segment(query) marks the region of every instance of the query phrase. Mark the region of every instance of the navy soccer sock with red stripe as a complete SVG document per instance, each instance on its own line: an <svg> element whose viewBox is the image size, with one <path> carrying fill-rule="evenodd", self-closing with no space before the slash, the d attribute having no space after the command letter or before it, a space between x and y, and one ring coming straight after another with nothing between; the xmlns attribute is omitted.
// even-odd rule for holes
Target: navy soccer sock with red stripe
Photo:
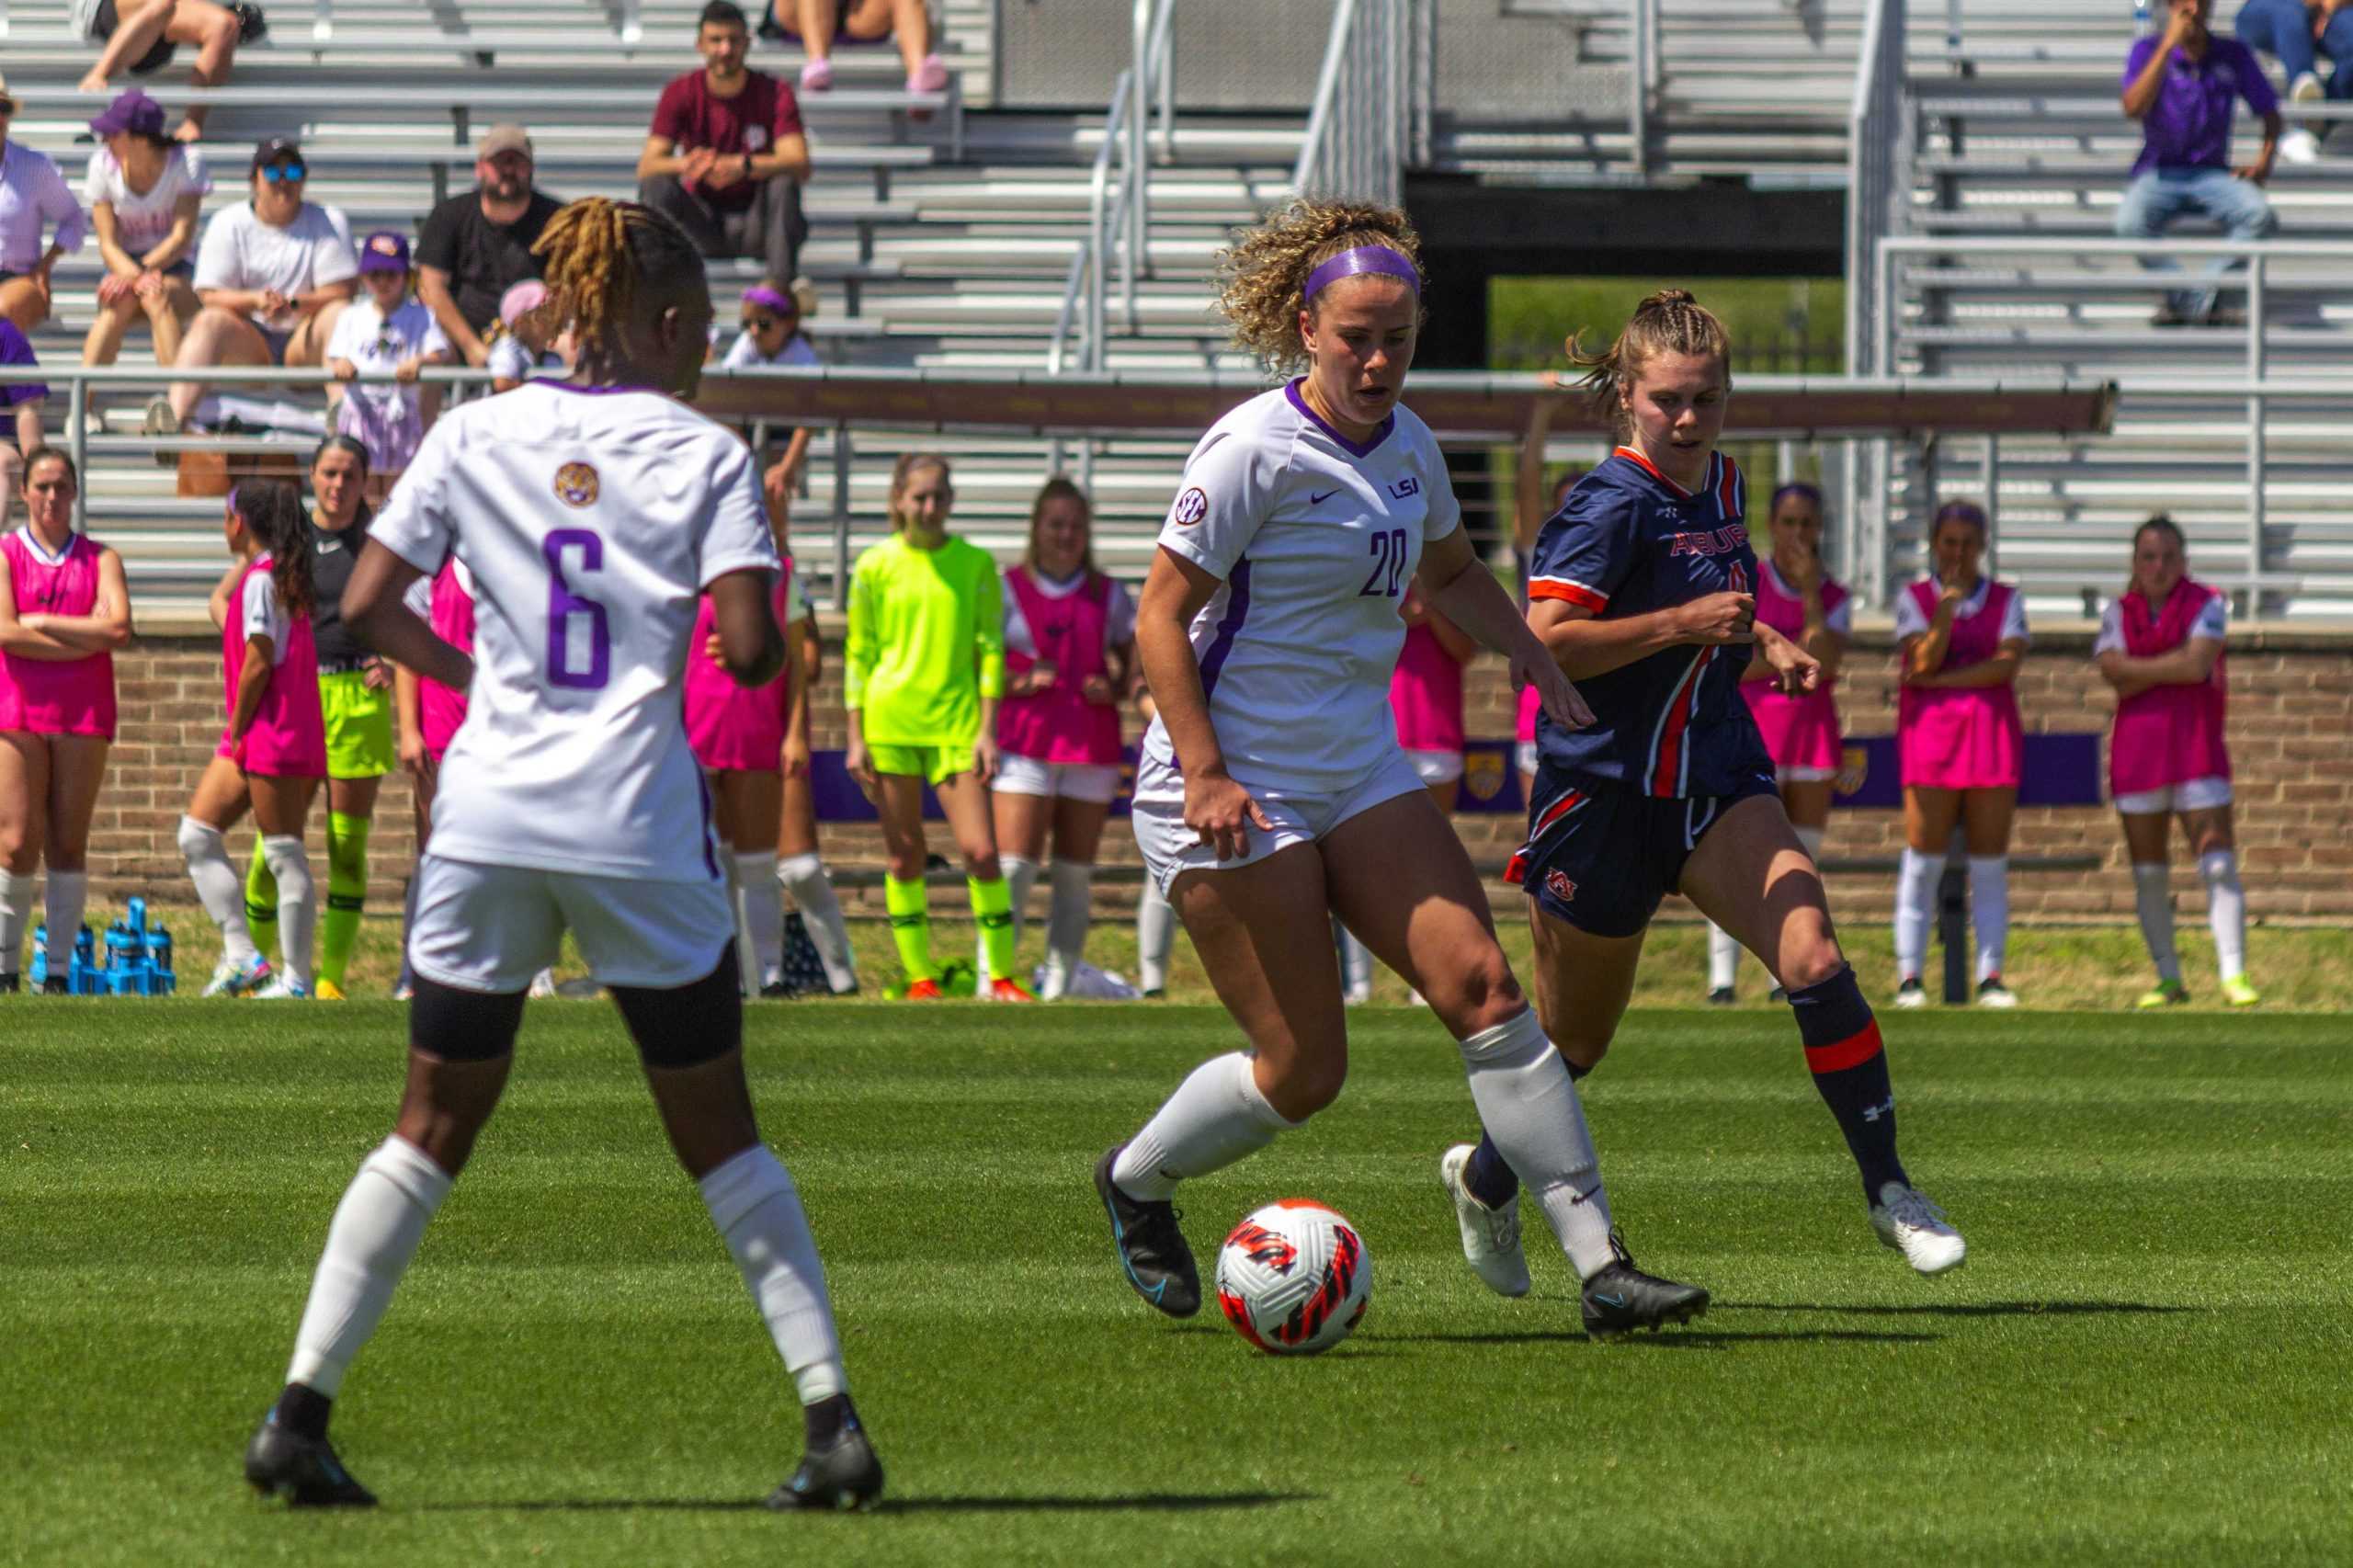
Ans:
<svg viewBox="0 0 2353 1568"><path fill-rule="evenodd" d="M1881 1187L1889 1180L1910 1185L1896 1152L1896 1116L1891 1079L1878 1026L1851 968L1845 968L1829 979L1789 994L1816 1089L1838 1122L1859 1169L1868 1202L1877 1204Z"/></svg>
<svg viewBox="0 0 2353 1568"><path fill-rule="evenodd" d="M1486 1207L1495 1210L1510 1200L1519 1192L1520 1179L1483 1127L1482 1138L1463 1169L1465 1187ZM1568 1068L1572 1081L1582 1080L1590 1070L1570 1062Z"/></svg>

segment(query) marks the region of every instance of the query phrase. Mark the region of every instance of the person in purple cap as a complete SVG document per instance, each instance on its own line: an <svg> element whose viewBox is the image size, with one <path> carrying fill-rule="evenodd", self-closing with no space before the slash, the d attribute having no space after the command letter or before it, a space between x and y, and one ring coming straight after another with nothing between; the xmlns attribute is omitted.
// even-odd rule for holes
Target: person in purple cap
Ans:
<svg viewBox="0 0 2353 1568"><path fill-rule="evenodd" d="M2234 239L2268 239L2278 229L2277 217L2260 188L2271 174L2284 132L2278 97L2255 53L2239 40L2214 37L2209 27L2213 0L2171 0L2163 34L2136 40L2127 58L2120 97L2124 114L2143 126L2143 143L2115 219L2115 233L2123 237L2155 238L2184 218L2203 217L2219 223ZM2217 289L2211 286L2170 292L2153 319L2153 325L2232 324L2237 313L2219 308ZM2242 99L2264 125L2264 141L2254 163L2234 168L2229 162L2234 98ZM2177 264L2163 256L2144 256L2141 266L2149 270L2178 270ZM2243 260L2224 257L2207 269L2218 278L2245 265Z"/></svg>
<svg viewBox="0 0 2353 1568"><path fill-rule="evenodd" d="M371 233L359 247L358 276L367 295L341 312L327 347L327 367L345 381L335 412L335 430L358 438L367 447L371 487L381 495L407 466L439 409L441 388L413 385L423 368L454 362L453 347L431 312L411 295L412 275L408 242L394 231ZM402 384L348 384L348 379L366 372L392 372Z"/></svg>
<svg viewBox="0 0 2353 1568"><path fill-rule="evenodd" d="M28 334L50 315L52 269L58 258L79 250L86 231L86 219L68 182L48 156L7 137L17 105L0 76L0 314ZM53 225L53 238L46 251L41 245L42 231Z"/></svg>
<svg viewBox="0 0 2353 1568"><path fill-rule="evenodd" d="M165 110L153 98L135 89L124 92L88 125L102 145L90 156L82 194L108 270L96 290L98 309L84 345L83 362L95 367L114 363L130 327L143 316L151 324L157 364L171 365L178 354L184 326L201 306L193 286L193 256L202 199L212 187L200 148L165 134Z"/></svg>

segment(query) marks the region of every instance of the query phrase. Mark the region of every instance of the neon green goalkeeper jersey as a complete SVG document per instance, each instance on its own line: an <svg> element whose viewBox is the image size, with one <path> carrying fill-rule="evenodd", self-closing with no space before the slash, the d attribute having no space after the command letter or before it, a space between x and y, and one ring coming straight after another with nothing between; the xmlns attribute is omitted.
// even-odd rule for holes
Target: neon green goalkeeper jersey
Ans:
<svg viewBox="0 0 2353 1568"><path fill-rule="evenodd" d="M862 733L869 744L969 746L980 737L980 699L1002 696L1004 673L1001 574L988 552L952 535L935 551L914 547L900 534L865 552L855 565L851 585L846 650L846 704L862 712Z"/></svg>

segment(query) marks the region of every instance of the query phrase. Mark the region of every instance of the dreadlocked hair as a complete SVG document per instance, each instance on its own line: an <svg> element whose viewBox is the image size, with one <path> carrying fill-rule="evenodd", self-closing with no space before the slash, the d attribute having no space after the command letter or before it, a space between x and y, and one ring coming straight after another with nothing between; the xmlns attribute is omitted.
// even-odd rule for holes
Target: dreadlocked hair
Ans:
<svg viewBox="0 0 2353 1568"><path fill-rule="evenodd" d="M1646 296L1606 351L1584 350L1581 332L1572 335L1566 346L1569 360L1588 372L1578 381L1597 412L1613 424L1622 439L1632 426L1621 383L1639 375L1643 366L1655 354L1669 353L1718 358L1729 367L1730 337L1721 320L1698 303L1690 291L1669 288Z"/></svg>
<svg viewBox="0 0 2353 1568"><path fill-rule="evenodd" d="M270 574L285 613L292 617L311 614L315 599L309 525L297 487L281 480L241 480L231 494L230 504L254 540L271 559Z"/></svg>
<svg viewBox="0 0 2353 1568"><path fill-rule="evenodd" d="M1318 265L1360 245L1396 250L1421 269L1421 248L1417 233L1403 210L1379 204L1298 198L1236 238L1216 259L1222 290L1218 307L1232 325L1232 341L1275 371L1285 374L1302 366L1308 358L1299 330L1306 281Z"/></svg>
<svg viewBox="0 0 2353 1568"><path fill-rule="evenodd" d="M900 509L900 502L919 469L933 469L952 484L952 467L948 459L936 452L911 450L903 452L894 464L889 492L890 522L893 533L904 531L907 521Z"/></svg>
<svg viewBox="0 0 2353 1568"><path fill-rule="evenodd" d="M550 299L541 308L552 323L570 325L585 376L596 380L624 355L626 328L645 308L641 297L651 297L659 306L689 290L708 296L704 259L682 229L665 215L640 203L594 197L570 202L551 218L532 252L541 257Z"/></svg>

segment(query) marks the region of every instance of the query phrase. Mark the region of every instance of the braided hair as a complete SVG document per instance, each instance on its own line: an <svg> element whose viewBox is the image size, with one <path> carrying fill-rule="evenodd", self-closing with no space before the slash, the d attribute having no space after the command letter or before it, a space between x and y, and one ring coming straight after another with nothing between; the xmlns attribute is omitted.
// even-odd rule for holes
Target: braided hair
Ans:
<svg viewBox="0 0 2353 1568"><path fill-rule="evenodd" d="M316 604L308 520L296 486L281 480L247 479L240 482L229 494L228 506L271 561L270 575L286 615L309 616Z"/></svg>
<svg viewBox="0 0 2353 1568"><path fill-rule="evenodd" d="M1621 383L1638 376L1643 364L1655 354L1671 353L1718 358L1729 368L1730 336L1720 319L1699 304L1688 290L1671 289L1657 291L1644 298L1607 350L1588 351L1581 347L1582 333L1572 336L1567 346L1569 360L1588 372L1578 381L1597 412L1609 420L1623 438L1632 427Z"/></svg>
<svg viewBox="0 0 2353 1568"><path fill-rule="evenodd" d="M550 319L573 328L581 374L589 381L607 381L630 361L629 333L675 304L699 300L709 312L709 292L704 260L691 240L675 222L651 207L594 196L569 203L551 217L533 250L543 261Z"/></svg>

